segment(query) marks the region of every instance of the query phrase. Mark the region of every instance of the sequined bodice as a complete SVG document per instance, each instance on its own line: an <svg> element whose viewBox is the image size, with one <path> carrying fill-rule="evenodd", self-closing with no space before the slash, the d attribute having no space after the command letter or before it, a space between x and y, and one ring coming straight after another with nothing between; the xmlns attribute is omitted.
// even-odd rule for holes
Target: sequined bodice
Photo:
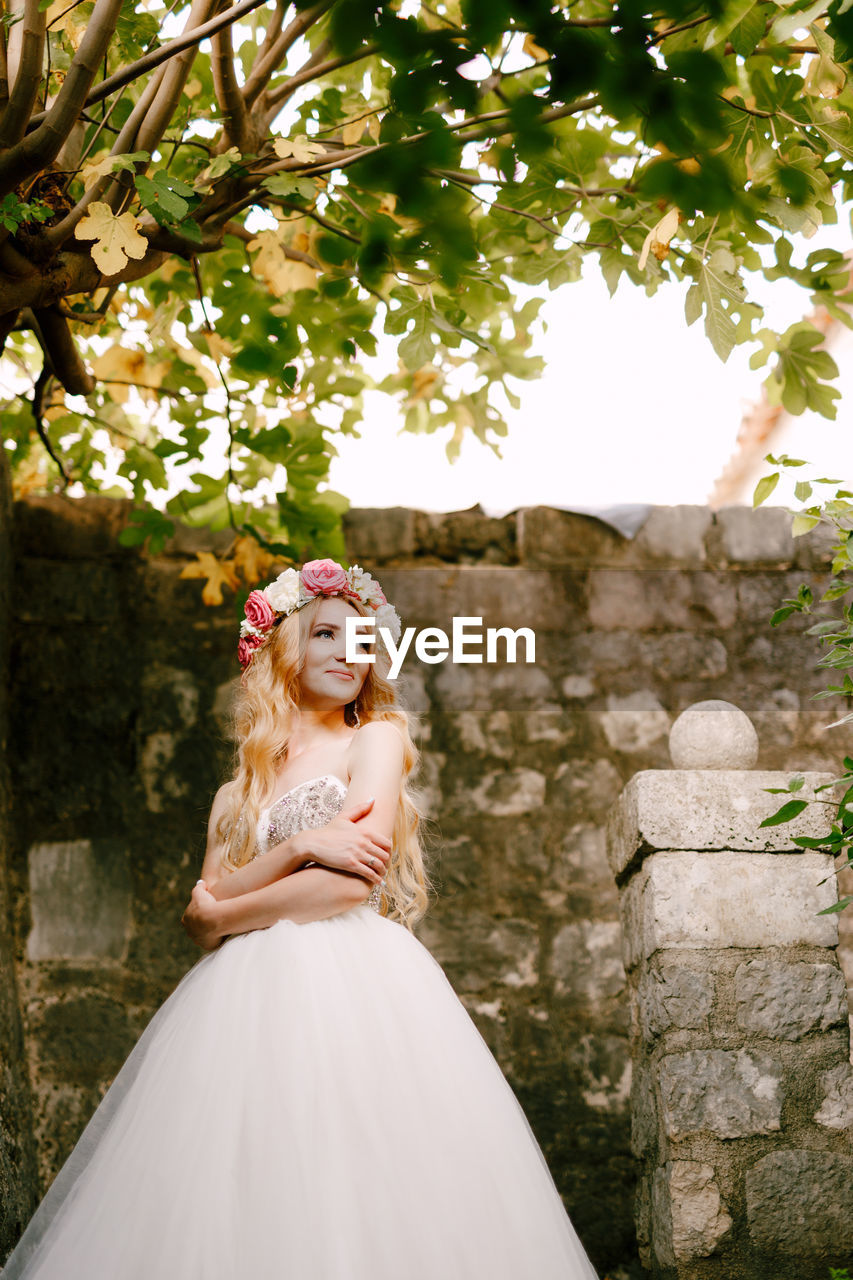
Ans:
<svg viewBox="0 0 853 1280"><path fill-rule="evenodd" d="M260 814L256 834L255 856L265 853L268 849L302 830L318 828L327 824L340 812L348 786L335 774L325 774L296 785L282 795ZM366 904L380 911L380 888L374 885Z"/></svg>

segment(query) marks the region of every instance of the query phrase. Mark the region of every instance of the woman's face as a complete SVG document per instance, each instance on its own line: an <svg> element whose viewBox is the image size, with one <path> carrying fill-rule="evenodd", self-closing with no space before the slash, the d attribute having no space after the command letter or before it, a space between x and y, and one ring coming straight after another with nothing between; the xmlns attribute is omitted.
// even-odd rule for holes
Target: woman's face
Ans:
<svg viewBox="0 0 853 1280"><path fill-rule="evenodd" d="M348 617L361 617L357 609L338 596L322 600L313 620L308 637L303 665L299 677L303 701L323 706L344 706L355 699L362 688L368 672L368 664L346 662L345 624ZM369 652L370 645L362 642L355 647Z"/></svg>

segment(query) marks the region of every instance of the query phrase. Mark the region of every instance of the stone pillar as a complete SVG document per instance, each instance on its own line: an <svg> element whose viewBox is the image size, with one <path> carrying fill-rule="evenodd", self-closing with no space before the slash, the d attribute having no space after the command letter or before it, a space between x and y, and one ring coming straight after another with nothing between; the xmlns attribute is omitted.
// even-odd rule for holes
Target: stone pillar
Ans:
<svg viewBox="0 0 853 1280"><path fill-rule="evenodd" d="M827 1280L829 1269L853 1263L853 1089L845 982L836 957L838 916L817 914L837 900L832 857L793 845L792 838L827 832L829 808L810 807L793 823L762 828L759 823L778 809L783 798L765 788L787 786L790 774L753 770L758 743L749 719L729 703L709 702L690 707L673 726L670 743L675 769L639 772L629 781L609 818L608 853L620 890L624 959L632 996L632 1145L642 1168L636 1213L642 1262L660 1280ZM830 775L810 773L799 795L807 799Z"/></svg>
<svg viewBox="0 0 853 1280"><path fill-rule="evenodd" d="M12 590L11 492L5 453L0 442L0 1066L0 1251L0 1260L4 1259L16 1241L34 1208L37 1194L37 1179L29 1088L24 1063L22 1031L15 971L10 903L8 899L12 801L8 766L9 734L8 694L10 678L9 655Z"/></svg>

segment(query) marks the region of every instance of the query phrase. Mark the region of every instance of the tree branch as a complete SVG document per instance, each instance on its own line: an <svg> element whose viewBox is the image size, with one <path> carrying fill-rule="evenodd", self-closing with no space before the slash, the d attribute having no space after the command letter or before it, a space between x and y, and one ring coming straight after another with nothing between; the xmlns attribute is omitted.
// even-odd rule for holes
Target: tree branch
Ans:
<svg viewBox="0 0 853 1280"><path fill-rule="evenodd" d="M324 62L314 62L313 58L308 60L300 70L281 84L275 86L265 93L263 107L265 114L271 119L277 113L284 101L303 85L319 78L339 68L376 54L379 50L379 45L368 45L353 54L330 59ZM276 109L270 114L272 107Z"/></svg>
<svg viewBox="0 0 853 1280"><path fill-rule="evenodd" d="M0 111L4 111L9 95L8 71L7 50L7 30L5 24L0 24Z"/></svg>
<svg viewBox="0 0 853 1280"><path fill-rule="evenodd" d="M281 63L292 46L330 9L335 0L320 0L319 3L299 13L262 56L258 57L243 87L243 95L247 110L251 107L268 82L270 77Z"/></svg>
<svg viewBox="0 0 853 1280"><path fill-rule="evenodd" d="M74 342L67 320L57 306L53 306L33 309L34 330L45 355L45 362L62 385L71 394L88 396L95 388L95 379L86 367Z"/></svg>
<svg viewBox="0 0 853 1280"><path fill-rule="evenodd" d="M91 293L102 287L109 287L143 278L159 268L169 255L151 248L142 260L129 260L122 270L106 278L99 270L88 252L63 252L55 257L47 270L31 273L25 278L0 275L0 316L12 310L19 310L28 306L39 309L55 304L62 298L78 294Z"/></svg>
<svg viewBox="0 0 853 1280"><path fill-rule="evenodd" d="M21 181L49 165L56 157L77 120L111 39L121 10L122 0L97 0L81 42L54 103L45 115L41 124L18 143L0 155L0 197L13 190Z"/></svg>
<svg viewBox="0 0 853 1280"><path fill-rule="evenodd" d="M0 123L0 147L10 147L20 142L37 99L41 78L45 36L45 16L38 0L26 0L21 24L20 45L20 57L14 83L10 88L10 95Z"/></svg>
<svg viewBox="0 0 853 1280"><path fill-rule="evenodd" d="M235 145L241 153L255 151L255 144L249 138L249 120L243 96L236 76L230 26L219 31L212 37L210 61L215 95L223 116L223 136L220 147L223 151Z"/></svg>
<svg viewBox="0 0 853 1280"><path fill-rule="evenodd" d="M71 484L72 478L66 471L62 462L54 451L45 428L43 418L44 399L48 384L52 375L46 354L45 361L42 369L34 385L31 408L37 432L47 452L58 468L66 488Z"/></svg>
<svg viewBox="0 0 853 1280"><path fill-rule="evenodd" d="M103 100L119 89L138 79L144 74L158 67L186 49L199 43L264 4L267 0L241 0L241 2L206 22L196 29L188 29L180 36L145 55L134 63L102 81L86 97L82 105L88 107ZM32 118L30 127L41 126L49 113L44 112Z"/></svg>

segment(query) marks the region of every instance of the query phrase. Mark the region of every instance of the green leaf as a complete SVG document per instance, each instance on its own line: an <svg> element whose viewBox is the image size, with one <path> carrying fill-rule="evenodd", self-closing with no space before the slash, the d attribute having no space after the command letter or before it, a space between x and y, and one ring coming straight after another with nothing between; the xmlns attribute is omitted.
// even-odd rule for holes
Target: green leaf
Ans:
<svg viewBox="0 0 853 1280"><path fill-rule="evenodd" d="M792 523L792 536L797 537L801 536L809 532L820 523L820 517L799 513L794 516Z"/></svg>
<svg viewBox="0 0 853 1280"><path fill-rule="evenodd" d="M738 333L733 314L745 304L745 290L739 275L737 260L727 248L718 247L711 256L691 265L691 271L698 279L688 292L685 304L685 313L688 324L692 324L705 309L705 329L715 351L722 361L726 361L738 339Z"/></svg>
<svg viewBox="0 0 853 1280"><path fill-rule="evenodd" d="M410 371L415 372L431 361L434 351L430 311L426 303L420 303L414 312L412 324L406 336L399 344L399 354L405 365Z"/></svg>
<svg viewBox="0 0 853 1280"><path fill-rule="evenodd" d="M847 895L831 906L822 910L816 914L820 915L837 913L846 909L853 901L853 895Z"/></svg>
<svg viewBox="0 0 853 1280"><path fill-rule="evenodd" d="M781 825L792 820L798 816L802 811L808 807L808 802L804 800L793 800L782 806L776 813L765 819L759 825L761 828Z"/></svg>
<svg viewBox="0 0 853 1280"><path fill-rule="evenodd" d="M753 507L754 509L761 505L772 493L776 487L781 473L775 472L769 475L762 477L757 484L753 496Z"/></svg>

